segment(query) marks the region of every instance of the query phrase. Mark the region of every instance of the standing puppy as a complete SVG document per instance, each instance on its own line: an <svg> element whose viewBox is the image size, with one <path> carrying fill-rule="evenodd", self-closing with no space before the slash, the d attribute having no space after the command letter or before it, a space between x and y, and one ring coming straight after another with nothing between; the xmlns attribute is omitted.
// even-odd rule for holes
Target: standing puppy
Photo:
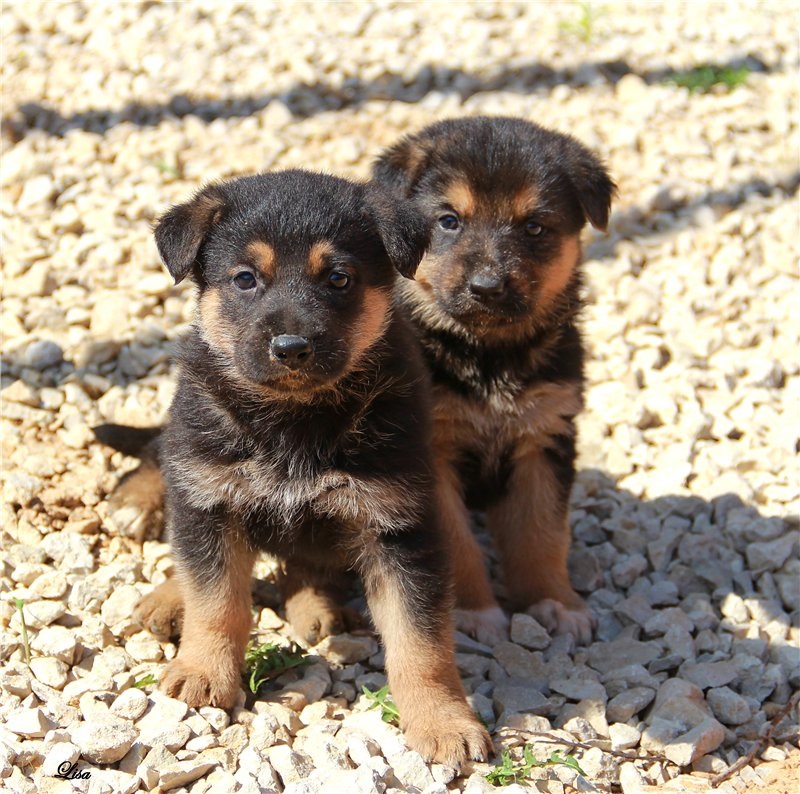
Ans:
<svg viewBox="0 0 800 794"><path fill-rule="evenodd" d="M431 245L413 281L398 284L399 293L410 314L434 383L434 444L440 507L455 564L457 623L486 641L497 641L505 631L506 619L493 596L480 549L470 531L467 505L486 508L488 526L502 556L511 607L528 609L550 630L570 634L583 643L591 640L592 618L570 584L567 568L569 544L568 501L575 474L575 417L582 407L584 352L578 322L581 280L580 231L587 221L605 231L615 186L600 161L576 140L517 118L467 118L437 123L392 145L376 162L372 176L402 199L410 200L435 225Z"/></svg>
<svg viewBox="0 0 800 794"><path fill-rule="evenodd" d="M406 202L389 203L378 189L323 175L294 171L243 178L205 188L187 203L173 208L159 222L154 237L167 268L177 283L190 274L198 287L198 310L193 331L182 348L178 386L159 449L166 486L166 514L184 617L180 650L161 678L162 689L192 705L231 706L238 698L244 649L251 629L251 570L256 552L265 550L282 561L288 618L300 632L314 639L348 620L341 606L340 580L347 570L356 570L363 579L370 611L385 644L388 677L409 744L428 758L451 765L487 755L489 738L466 702L453 657L448 573L433 492L427 377L408 328L391 306L395 269L411 277L427 242L426 226Z"/></svg>

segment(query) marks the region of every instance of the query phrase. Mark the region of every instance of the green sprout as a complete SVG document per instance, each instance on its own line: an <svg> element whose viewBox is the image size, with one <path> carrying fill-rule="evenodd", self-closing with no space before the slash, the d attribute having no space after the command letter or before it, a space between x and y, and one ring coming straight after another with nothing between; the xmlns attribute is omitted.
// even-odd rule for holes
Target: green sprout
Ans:
<svg viewBox="0 0 800 794"><path fill-rule="evenodd" d="M665 80L687 89L691 93L707 93L716 85L724 85L729 91L741 85L745 84L750 74L750 70L746 65L736 68L704 64L688 70L679 72Z"/></svg>
<svg viewBox="0 0 800 794"><path fill-rule="evenodd" d="M132 686L136 688L142 689L148 686L152 685L157 684L157 680L152 673L148 673L137 681L134 682Z"/></svg>
<svg viewBox="0 0 800 794"><path fill-rule="evenodd" d="M528 778L532 769L549 766L564 765L573 769L586 778L586 774L582 769L576 759L570 755L564 756L558 751L553 751L548 759L540 761L535 758L530 747L525 745L523 749L523 760L514 763L511 753L507 750L503 752L501 764L485 776L486 780L496 786L502 786L520 782Z"/></svg>
<svg viewBox="0 0 800 794"><path fill-rule="evenodd" d="M158 159L151 164L161 173L171 176L174 178L180 178L180 172L177 167L162 159Z"/></svg>
<svg viewBox="0 0 800 794"><path fill-rule="evenodd" d="M607 13L605 7L599 7L590 2L581 2L577 4L580 11L580 15L576 21L562 21L559 26L560 30L567 33L573 34L583 42L588 44L591 40L595 32L595 22L602 16Z"/></svg>
<svg viewBox="0 0 800 794"><path fill-rule="evenodd" d="M255 694L259 690L263 683L280 675L290 669L306 665L310 663L303 650L293 643L288 646L282 646L274 642L258 644L252 642L248 645L245 655L245 667L250 691Z"/></svg>
<svg viewBox="0 0 800 794"><path fill-rule="evenodd" d="M391 697L388 684L374 692L362 685L362 692L370 702L370 709L379 707L381 711L381 716L383 721L399 727L400 723L400 714L398 709Z"/></svg>
<svg viewBox="0 0 800 794"><path fill-rule="evenodd" d="M25 655L26 664L30 666L31 657L29 641L24 609L23 610L25 603L23 599L15 597L13 600L16 606L20 616L22 629L22 639Z"/></svg>

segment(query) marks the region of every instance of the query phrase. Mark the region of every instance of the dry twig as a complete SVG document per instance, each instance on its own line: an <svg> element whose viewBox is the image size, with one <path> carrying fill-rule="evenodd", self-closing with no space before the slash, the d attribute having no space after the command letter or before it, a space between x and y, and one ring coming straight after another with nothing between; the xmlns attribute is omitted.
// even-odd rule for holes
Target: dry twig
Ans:
<svg viewBox="0 0 800 794"><path fill-rule="evenodd" d="M800 699L800 692L796 692L789 700L785 706L773 717L769 724L767 729L747 754L739 759L724 772L712 778L710 785L714 788L718 787L720 784L731 777L744 767L750 765L758 753L762 751L767 744L771 741L772 734L777 726L782 720L792 709Z"/></svg>

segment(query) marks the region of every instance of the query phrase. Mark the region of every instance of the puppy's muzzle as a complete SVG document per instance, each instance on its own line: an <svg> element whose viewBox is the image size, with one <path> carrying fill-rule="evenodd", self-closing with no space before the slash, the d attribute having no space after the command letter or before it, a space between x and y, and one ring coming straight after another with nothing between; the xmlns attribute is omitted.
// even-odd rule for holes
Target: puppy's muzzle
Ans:
<svg viewBox="0 0 800 794"><path fill-rule="evenodd" d="M288 368L297 370L308 366L314 358L313 343L305 337L285 334L274 337L270 343L270 353L275 360Z"/></svg>

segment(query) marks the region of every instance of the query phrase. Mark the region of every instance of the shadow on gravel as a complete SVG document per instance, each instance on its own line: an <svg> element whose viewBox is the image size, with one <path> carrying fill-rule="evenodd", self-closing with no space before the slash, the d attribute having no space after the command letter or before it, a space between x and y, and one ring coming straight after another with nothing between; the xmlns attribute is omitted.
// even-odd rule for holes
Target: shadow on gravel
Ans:
<svg viewBox="0 0 800 794"><path fill-rule="evenodd" d="M715 220L738 208L755 196L769 197L778 194L785 201L795 196L800 188L800 169L772 179L758 177L742 183L731 184L728 188L710 190L691 200L685 200L671 196L667 186L656 198L650 207L635 206L613 212L607 237L596 236L585 248L587 259L599 259L613 255L619 241L630 241L657 235L667 236L696 225L703 209L711 208Z"/></svg>
<svg viewBox="0 0 800 794"><path fill-rule="evenodd" d="M283 102L295 117L304 118L325 112L360 106L372 100L417 103L433 91L459 96L463 101L480 92L507 91L524 94L546 91L563 84L578 87L599 84L615 85L625 75L636 74L649 84L660 83L682 74L687 70L664 67L638 71L623 60L581 64L575 67L559 69L538 62L501 69L487 76L480 76L467 71L441 66L423 65L413 74L387 73L374 80L364 81L359 78L349 78L340 86L322 82L297 84L284 92L215 100L199 99L180 94L164 104L130 103L119 109L92 109L64 116L58 110L36 102L24 103L2 121L3 135L12 141L19 141L30 131L38 129L57 137L76 129L102 134L121 123L132 123L141 127L155 126L167 119L195 116L208 123L218 119L242 118L258 113L274 101ZM771 72L781 68L781 64L769 65L753 54L714 64L702 64L720 70L746 68L752 72Z"/></svg>
<svg viewBox="0 0 800 794"><path fill-rule="evenodd" d="M671 495L645 500L617 486L611 476L595 468L580 471L572 502L574 541L570 562L573 584L586 598L599 620L595 640L589 648L573 649L558 636L543 653L513 650L505 642L491 650L457 634L457 651L496 658L518 684L524 664L545 665L559 671L533 677L529 683L552 701L548 716L558 727L575 708L550 689L551 678L585 678L587 665L605 682L635 668L654 692L666 679L681 678L707 692L716 690L711 700L733 700L739 713L717 712L727 724L724 747L743 755L800 686L800 651L787 636L800 617L796 576L777 572L790 559L797 559L798 522L767 516L730 493L711 498ZM353 682L357 693L364 684L376 690L385 684L378 655ZM255 602L280 611L280 599L273 582L257 580L254 585ZM280 698L279 692L294 692L293 682L304 677L302 668L264 687L261 698ZM796 714L782 718L773 737L778 744L799 739ZM654 717L646 697L629 724ZM474 516L480 538L486 542L480 513ZM497 686L506 680L496 672L492 680ZM363 609L363 599L350 604Z"/></svg>

